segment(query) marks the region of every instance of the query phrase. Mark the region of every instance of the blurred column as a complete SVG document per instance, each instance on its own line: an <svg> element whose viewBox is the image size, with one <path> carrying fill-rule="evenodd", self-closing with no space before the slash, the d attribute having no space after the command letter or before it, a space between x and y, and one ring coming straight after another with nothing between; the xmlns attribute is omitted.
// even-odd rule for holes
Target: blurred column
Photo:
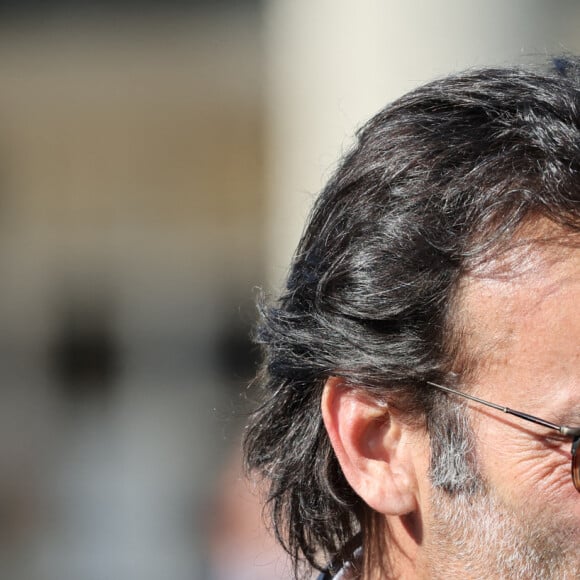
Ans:
<svg viewBox="0 0 580 580"><path fill-rule="evenodd" d="M266 7L266 32L268 120L267 146L269 207L266 241L270 285L276 287L283 278L314 197L331 173L340 154L348 148L355 129L385 104L414 87L436 77L465 68L493 64L505 64L545 59L545 55L563 50L559 37L566 17L573 9L571 2L538 0L467 2L456 0L397 2L393 0L316 0L271 0Z"/></svg>

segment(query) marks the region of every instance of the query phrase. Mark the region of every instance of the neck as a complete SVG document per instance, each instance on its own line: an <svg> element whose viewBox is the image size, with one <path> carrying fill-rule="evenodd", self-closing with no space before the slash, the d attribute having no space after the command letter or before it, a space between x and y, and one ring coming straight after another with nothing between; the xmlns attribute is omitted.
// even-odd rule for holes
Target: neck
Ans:
<svg viewBox="0 0 580 580"><path fill-rule="evenodd" d="M385 542L376 559L371 556L369 569L364 575L364 580L382 580L386 578L399 579L419 579L424 577L425 568L422 561L423 555L422 550L423 530L420 516L416 512L400 516L387 516L386 520L387 528L385 535Z"/></svg>

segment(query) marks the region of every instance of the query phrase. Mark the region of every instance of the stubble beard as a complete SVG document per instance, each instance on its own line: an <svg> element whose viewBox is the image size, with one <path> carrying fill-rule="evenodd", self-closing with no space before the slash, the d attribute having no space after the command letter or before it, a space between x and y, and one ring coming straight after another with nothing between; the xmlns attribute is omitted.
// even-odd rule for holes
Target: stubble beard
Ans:
<svg viewBox="0 0 580 580"><path fill-rule="evenodd" d="M520 497L517 505L499 498L481 470L474 436L467 413L461 407L444 400L438 403L439 407L429 428L431 435L431 457L430 474L432 495L423 537L430 579L553 580L572 580L580 578L580 525L571 514L563 514L553 505L541 505L532 498Z"/></svg>
<svg viewBox="0 0 580 580"><path fill-rule="evenodd" d="M535 513L525 506L525 498L521 498L524 505L519 512L514 510L498 499L482 485L475 491L450 493L444 490L435 488L433 492L429 530L425 538L429 564L431 568L429 577L433 579L455 578L527 580L572 580L580 577L580 564L578 544L580 528L570 520L554 522L546 513Z"/></svg>

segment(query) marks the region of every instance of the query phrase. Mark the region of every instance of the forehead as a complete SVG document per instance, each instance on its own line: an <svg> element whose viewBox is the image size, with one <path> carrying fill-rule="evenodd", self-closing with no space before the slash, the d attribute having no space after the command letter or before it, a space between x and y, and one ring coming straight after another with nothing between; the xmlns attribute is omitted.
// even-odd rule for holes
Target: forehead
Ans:
<svg viewBox="0 0 580 580"><path fill-rule="evenodd" d="M541 381L545 387L546 381L574 381L576 386L580 377L580 321L577 315L580 297L580 239L577 233L574 239L544 241L532 240L524 241L492 262L482 265L465 276L460 285L455 311L455 322L463 341L462 349L473 362L478 375L492 379L499 384L509 381L511 385Z"/></svg>

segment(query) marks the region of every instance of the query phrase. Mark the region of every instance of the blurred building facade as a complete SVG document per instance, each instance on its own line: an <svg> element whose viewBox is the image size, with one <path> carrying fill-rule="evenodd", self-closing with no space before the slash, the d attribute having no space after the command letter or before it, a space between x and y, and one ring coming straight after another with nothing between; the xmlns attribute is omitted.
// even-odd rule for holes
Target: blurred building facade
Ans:
<svg viewBox="0 0 580 580"><path fill-rule="evenodd" d="M252 2L156 6L136 2L22 4L16 14L6 9L0 37L0 277L2 281L0 370L3 399L0 450L0 577L18 580L209 578L206 550L207 505L227 449L238 397L231 387L231 372L237 372L236 356L246 348L248 328L245 309L252 299L252 286L262 277L263 157L262 47L259 6Z"/></svg>

